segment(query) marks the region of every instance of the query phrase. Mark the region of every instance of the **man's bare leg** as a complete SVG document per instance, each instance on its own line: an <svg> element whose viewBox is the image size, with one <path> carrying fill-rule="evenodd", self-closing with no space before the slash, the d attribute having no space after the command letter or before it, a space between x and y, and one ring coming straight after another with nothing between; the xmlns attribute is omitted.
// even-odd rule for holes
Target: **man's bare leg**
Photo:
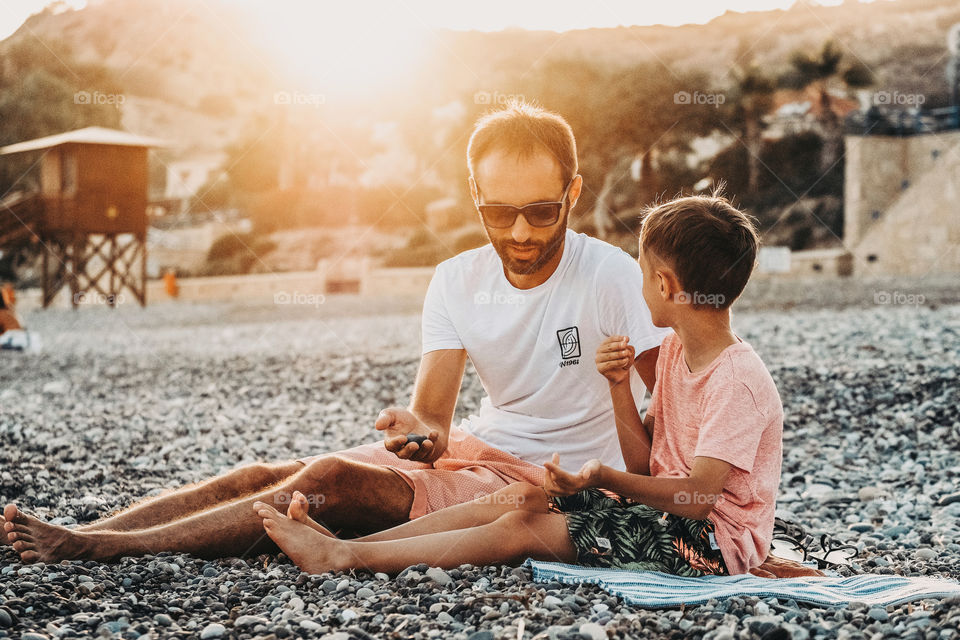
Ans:
<svg viewBox="0 0 960 640"><path fill-rule="evenodd" d="M570 540L564 515L555 513L540 513L528 510L515 510L500 516L491 522L465 529L456 529L401 539L375 542L362 542L354 540L340 540L325 535L296 520L290 518L269 507L264 507L263 525L266 532L299 568L313 574L357 568L393 573L423 561L443 568L452 568L464 563L479 565L506 563L515 564L527 557L568 563L576 561L576 551ZM438 511L434 520L442 520L450 509Z"/></svg>
<svg viewBox="0 0 960 640"><path fill-rule="evenodd" d="M246 465L221 475L196 484L188 485L139 502L118 513L75 528L79 531L98 531L102 530L129 531L149 528L167 523L236 499L243 496L261 492L303 469L303 463L292 461L283 463L270 464L262 463Z"/></svg>
<svg viewBox="0 0 960 640"><path fill-rule="evenodd" d="M404 522L408 517L414 494L402 477L389 469L332 456L316 460L274 487L160 526L134 531L77 531L44 523L23 513L14 505L8 505L4 512L8 537L24 562L41 561L49 563L72 558L105 560L130 555L154 554L163 551L184 552L206 557L243 556L274 548L265 535L260 518L252 511L254 501L287 505L294 491L299 490L310 498L310 517L334 527L361 531L374 531Z"/></svg>

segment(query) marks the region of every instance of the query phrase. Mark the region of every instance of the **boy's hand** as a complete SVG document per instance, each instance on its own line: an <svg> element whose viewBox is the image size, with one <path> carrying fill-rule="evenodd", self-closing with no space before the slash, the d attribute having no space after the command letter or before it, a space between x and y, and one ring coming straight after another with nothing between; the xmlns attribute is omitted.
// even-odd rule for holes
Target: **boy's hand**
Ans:
<svg viewBox="0 0 960 640"><path fill-rule="evenodd" d="M397 408L388 408L380 412L375 424L376 429L384 432L384 445L386 449L396 454L399 458L431 463L440 457L446 448L446 437L441 438L439 431L428 427L407 409ZM408 434L427 437L421 444L407 439Z"/></svg>
<svg viewBox="0 0 960 640"><path fill-rule="evenodd" d="M563 496L572 495L584 489L595 487L599 485L603 465L599 459L592 459L585 463L577 474L572 474L559 467L559 455L554 453L552 461L544 464L546 471L544 482L544 491L551 496Z"/></svg>
<svg viewBox="0 0 960 640"><path fill-rule="evenodd" d="M604 340L597 349L595 361L599 372L606 377L611 385L620 384L629 378L631 368L635 359L635 352L634 347L628 344L629 340L628 336L611 336Z"/></svg>

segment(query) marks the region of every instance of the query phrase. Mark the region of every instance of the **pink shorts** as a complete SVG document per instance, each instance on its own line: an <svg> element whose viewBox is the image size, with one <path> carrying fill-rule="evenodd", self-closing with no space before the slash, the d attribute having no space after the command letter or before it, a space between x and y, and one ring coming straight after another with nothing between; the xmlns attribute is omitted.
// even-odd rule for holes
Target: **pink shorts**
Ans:
<svg viewBox="0 0 960 640"><path fill-rule="evenodd" d="M401 459L385 448L382 442L368 444L341 451L300 459L305 464L329 455L335 455L358 461L387 467L403 478L415 493L409 517L413 519L446 507L467 502L494 492L515 482L526 482L539 486L543 485L544 469L491 446L454 426L449 436L447 449L439 459L432 464Z"/></svg>

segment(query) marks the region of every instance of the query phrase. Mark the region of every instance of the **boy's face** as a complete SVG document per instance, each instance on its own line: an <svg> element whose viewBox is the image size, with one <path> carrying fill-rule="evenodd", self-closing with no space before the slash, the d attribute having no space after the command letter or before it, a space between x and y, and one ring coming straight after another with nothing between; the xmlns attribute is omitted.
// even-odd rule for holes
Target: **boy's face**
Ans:
<svg viewBox="0 0 960 640"><path fill-rule="evenodd" d="M642 270L643 280L642 295L650 311L653 324L659 327L669 326L666 316L666 302L662 297L660 277L654 267L654 258L640 245L638 262Z"/></svg>

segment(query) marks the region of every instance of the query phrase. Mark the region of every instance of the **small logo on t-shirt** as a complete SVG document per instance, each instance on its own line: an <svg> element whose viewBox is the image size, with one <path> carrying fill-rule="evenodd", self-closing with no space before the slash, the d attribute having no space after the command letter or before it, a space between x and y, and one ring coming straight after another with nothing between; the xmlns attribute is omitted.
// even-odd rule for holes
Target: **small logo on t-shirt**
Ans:
<svg viewBox="0 0 960 640"><path fill-rule="evenodd" d="M581 353L578 327L575 326L563 329L557 331L558 340L560 345L562 362L560 364L561 367L574 364L578 364L578 359Z"/></svg>

